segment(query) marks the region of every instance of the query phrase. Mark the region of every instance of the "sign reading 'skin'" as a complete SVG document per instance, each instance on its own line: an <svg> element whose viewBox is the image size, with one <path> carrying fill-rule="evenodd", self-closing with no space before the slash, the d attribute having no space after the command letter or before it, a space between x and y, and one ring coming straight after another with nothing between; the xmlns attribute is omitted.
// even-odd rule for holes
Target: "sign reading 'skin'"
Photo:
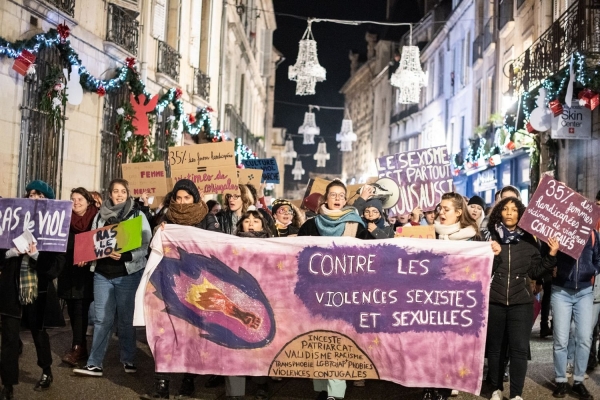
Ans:
<svg viewBox="0 0 600 400"><path fill-rule="evenodd" d="M572 102L571 108L563 104L563 112L558 117L553 118L551 136L554 139L591 139L591 110L590 110L583 106L579 105L578 100L574 99Z"/></svg>

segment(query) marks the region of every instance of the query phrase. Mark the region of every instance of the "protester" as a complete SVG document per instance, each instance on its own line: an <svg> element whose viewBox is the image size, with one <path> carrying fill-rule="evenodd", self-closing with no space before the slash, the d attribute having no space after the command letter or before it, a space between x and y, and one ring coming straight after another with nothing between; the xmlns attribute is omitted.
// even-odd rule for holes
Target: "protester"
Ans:
<svg viewBox="0 0 600 400"><path fill-rule="evenodd" d="M302 216L299 210L289 201L282 199L276 199L272 205L272 211L274 222L270 228L274 237L278 237L297 236L299 229L303 222Z"/></svg>
<svg viewBox="0 0 600 400"><path fill-rule="evenodd" d="M262 215L265 220L269 226L274 223L273 218L271 214L271 210L267 206L264 194L264 190L266 186L263 182L260 186L258 190L251 184L245 185L250 192L254 200L254 205L256 208Z"/></svg>
<svg viewBox="0 0 600 400"><path fill-rule="evenodd" d="M567 373L568 344L571 320L575 323L575 349L572 393L585 400L593 398L583 383L591 345L591 337L593 317L593 295L592 278L600 272L600 240L596 231L592 232L580 256L577 260L561 251L557 253L556 274L552 280L551 304L553 312L553 335L554 363L556 387L553 393L553 397L562 398L569 392ZM542 244L542 254L550 253L548 245Z"/></svg>
<svg viewBox="0 0 600 400"><path fill-rule="evenodd" d="M221 205L218 201L214 200L210 200L206 202L209 212L215 215L219 213L220 210L221 212Z"/></svg>
<svg viewBox="0 0 600 400"><path fill-rule="evenodd" d="M488 230L491 234L492 244L496 249L501 248L500 253L495 256L492 272L487 336L488 378L494 390L491 400L503 400L505 354L508 346L510 361L510 399L521 400L526 373L529 348L529 339L533 317L533 293L530 289L530 279L535 279L545 271L551 271L556 263L556 257L559 247L558 239L549 239L550 251L542 260L536 240L530 234L521 230L517 225L525 210L525 206L516 198L508 197L500 201L495 207L489 219Z"/></svg>
<svg viewBox="0 0 600 400"><path fill-rule="evenodd" d="M486 206L485 202L482 197L476 196L472 196L469 200L467 204L469 213L473 219L477 222L482 238L486 241L490 239L490 233L487 227L482 224L485 218L484 210Z"/></svg>
<svg viewBox="0 0 600 400"><path fill-rule="evenodd" d="M272 237L271 231L269 229L266 221L261 213L252 205L242 216L237 223L237 231L236 236L250 238L267 238Z"/></svg>
<svg viewBox="0 0 600 400"><path fill-rule="evenodd" d="M71 220L65 260L57 285L58 296L65 300L72 330L72 340L71 349L62 357L62 361L74 367L78 366L78 362L87 360L88 355L87 348L86 334L89 308L93 298L93 274L90 270L90 264L85 262L74 265L74 259L75 235L90 230L94 218L98 212L92 195L83 187L72 189L70 198L73 203Z"/></svg>
<svg viewBox="0 0 600 400"><path fill-rule="evenodd" d="M422 222L422 225L426 225L433 226L436 218L436 214L435 210L431 210L433 211L425 211L424 214L424 218Z"/></svg>
<svg viewBox="0 0 600 400"><path fill-rule="evenodd" d="M355 208L350 206L346 206L347 192L347 188L341 181L336 179L329 183L326 188L325 193L320 201L320 205L318 209L318 214L315 218L307 220L301 227L297 236L341 236L360 237L364 236L364 222L359 216ZM314 379L313 384L314 390L319 393L317 400L328 400L341 399L345 397L346 384L346 380L326 380Z"/></svg>
<svg viewBox="0 0 600 400"><path fill-rule="evenodd" d="M85 367L73 369L74 374L99 377L103 375L103 363L116 314L118 322L118 333L120 349L120 359L126 373L135 373L137 369L134 363L136 348L136 331L133 325L133 316L135 300L135 293L145 267L148 247L151 237L151 232L149 224L144 215L134 205L134 201L130 196L127 180L115 179L109 184L109 197L102 205L98 214L93 221L92 230L108 225L115 224L138 217L142 218L141 244L139 248L121 253L112 252L109 257L92 262L91 270L94 271L94 308L95 314L94 331L91 352Z"/></svg>
<svg viewBox="0 0 600 400"><path fill-rule="evenodd" d="M376 198L373 198L366 201L364 205L364 210L362 213L362 217L366 227L364 234L363 239L380 239L393 238L395 234L394 228L385 221L383 206L381 200Z"/></svg>
<svg viewBox="0 0 600 400"><path fill-rule="evenodd" d="M520 191L515 187L511 185L507 185L502 188L499 193L499 199L496 199L496 202L505 198L510 197L515 197L520 200L522 200L521 197Z"/></svg>
<svg viewBox="0 0 600 400"><path fill-rule="evenodd" d="M214 214L210 212L208 205L204 202L198 189L192 181L187 179L181 179L175 183L173 190L169 195L169 204L163 216L163 220L161 226L163 229L165 224L175 224L185 226L190 226L211 231L215 231L220 232L220 226ZM155 372L154 392L150 397L160 399L169 398L170 384L169 374ZM195 385L194 381L195 375L186 373L182 380L179 392L179 396L192 396L195 390Z"/></svg>
<svg viewBox="0 0 600 400"><path fill-rule="evenodd" d="M33 242L25 254L14 248L0 250L0 312L1 334L0 357L0 376L3 387L0 395L0 399L14 399L13 386L18 384L19 372L18 359L21 345L19 335L21 325L30 330L36 350L37 364L43 371L33 390L42 391L49 389L53 381L51 348L47 328L65 326L53 281L60 273L60 267L64 262L64 253L38 251ZM27 198L39 200L56 198L53 190L45 181L35 180L26 185Z"/></svg>
<svg viewBox="0 0 600 400"><path fill-rule="evenodd" d="M246 212L250 206L254 205L254 199L251 194L246 185L240 184L239 186L238 192L233 194L227 194L225 197L225 203L224 207L216 216L223 232L229 234L235 234L237 230L236 226L238 221L242 214Z"/></svg>

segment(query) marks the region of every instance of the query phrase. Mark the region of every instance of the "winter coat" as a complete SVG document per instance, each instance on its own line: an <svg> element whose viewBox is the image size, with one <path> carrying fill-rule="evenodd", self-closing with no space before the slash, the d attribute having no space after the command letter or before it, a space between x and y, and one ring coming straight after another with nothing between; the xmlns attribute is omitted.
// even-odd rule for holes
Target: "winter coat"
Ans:
<svg viewBox="0 0 600 400"><path fill-rule="evenodd" d="M319 231L316 224L316 219L312 218L304 222L304 224L299 228L298 236L322 236ZM361 238L365 236L365 232L366 230L361 224L357 223L357 229L356 238Z"/></svg>
<svg viewBox="0 0 600 400"><path fill-rule="evenodd" d="M140 270L144 269L147 261L146 257L148 250L148 248L152 235L149 224L144 214L139 210L134 207L124 220L132 219L141 216L142 218L142 245L136 249L130 251L132 257L132 261L124 262L128 274L130 275ZM99 212L93 220L91 231L105 226L106 222L101 218L101 214ZM96 261L92 261L90 270L93 272L96 266Z"/></svg>
<svg viewBox="0 0 600 400"><path fill-rule="evenodd" d="M501 243L497 233L493 231L492 238L501 245L501 253L494 257L490 295L490 303L496 303L504 305L512 305L533 303L534 296L531 290L531 280L536 280L547 271L551 271L556 264L556 257L547 255L542 259L538 245L535 240L530 234L526 233L519 242L510 244Z"/></svg>
<svg viewBox="0 0 600 400"><path fill-rule="evenodd" d="M222 232L228 234L233 234L234 229L233 218L233 212L229 210L225 210L223 209L216 214L216 217L219 224Z"/></svg>
<svg viewBox="0 0 600 400"><path fill-rule="evenodd" d="M297 236L299 231L299 228L291 224L286 227L287 233L282 233L278 230L276 225L272 224L270 227L273 237L285 237L294 235Z"/></svg>
<svg viewBox="0 0 600 400"><path fill-rule="evenodd" d="M556 276L552 278L552 284L562 287L572 289L582 289L592 286L592 278L596 275L600 273L600 238L597 231L592 231L595 236L594 244L592 244L591 234L580 256L577 260L559 250L556 259L557 272ZM544 243L542 246L542 254L547 254L550 248Z"/></svg>
<svg viewBox="0 0 600 400"><path fill-rule="evenodd" d="M60 298L68 300L75 299L93 299L93 273L90 269L90 264L86 263L83 267L79 267L73 264L75 233L70 229L67 245L67 248L64 259L64 265L58 279L57 291Z"/></svg>
<svg viewBox="0 0 600 400"><path fill-rule="evenodd" d="M215 215L209 212L202 221L195 225L192 226L201 229L212 231L222 232L218 221ZM175 223L169 220L164 216L164 222L168 224L173 224Z"/></svg>

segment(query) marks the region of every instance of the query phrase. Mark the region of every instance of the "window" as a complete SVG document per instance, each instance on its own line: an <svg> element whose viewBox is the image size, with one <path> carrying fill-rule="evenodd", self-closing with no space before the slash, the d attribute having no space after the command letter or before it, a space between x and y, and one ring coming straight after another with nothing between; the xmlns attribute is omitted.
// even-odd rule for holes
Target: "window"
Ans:
<svg viewBox="0 0 600 400"><path fill-rule="evenodd" d="M427 103L431 102L435 97L435 60L431 60L428 65L428 77L427 98Z"/></svg>
<svg viewBox="0 0 600 400"><path fill-rule="evenodd" d="M194 68L199 68L200 58L200 45L201 37L202 15L202 0L191 0L190 9L190 20L189 53L189 59L190 65Z"/></svg>

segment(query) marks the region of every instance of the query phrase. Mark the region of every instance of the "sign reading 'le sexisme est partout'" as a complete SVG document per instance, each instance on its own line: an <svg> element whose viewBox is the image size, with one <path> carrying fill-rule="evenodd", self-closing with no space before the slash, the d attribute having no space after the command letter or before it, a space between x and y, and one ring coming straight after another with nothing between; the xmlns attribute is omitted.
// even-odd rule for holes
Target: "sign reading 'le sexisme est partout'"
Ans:
<svg viewBox="0 0 600 400"><path fill-rule="evenodd" d="M440 201L442 194L453 191L453 178L446 146L436 147L400 153L377 158L377 166L379 177L385 177L390 178L398 184L400 196L396 205L390 209L390 214L395 215L409 214L417 205L424 211L433 210Z"/></svg>
<svg viewBox="0 0 600 400"><path fill-rule="evenodd" d="M191 179L203 193L210 194L235 193L239 190L238 186L234 146L233 142L227 142L209 143L190 146L169 147L169 162L171 169L171 178L175 182L181 179Z"/></svg>
<svg viewBox="0 0 600 400"><path fill-rule="evenodd" d="M66 249L72 212L72 201L40 200L14 198L0 199L0 248L5 249L14 247L13 240L22 234L28 228L37 241L37 247L38 251L64 252Z"/></svg>
<svg viewBox="0 0 600 400"><path fill-rule="evenodd" d="M530 201L528 207L517 225L544 241L552 237L558 238L560 245L560 251L574 258L578 259L593 230L596 223L600 217L600 208L562 183L548 176L544 176Z"/></svg>

